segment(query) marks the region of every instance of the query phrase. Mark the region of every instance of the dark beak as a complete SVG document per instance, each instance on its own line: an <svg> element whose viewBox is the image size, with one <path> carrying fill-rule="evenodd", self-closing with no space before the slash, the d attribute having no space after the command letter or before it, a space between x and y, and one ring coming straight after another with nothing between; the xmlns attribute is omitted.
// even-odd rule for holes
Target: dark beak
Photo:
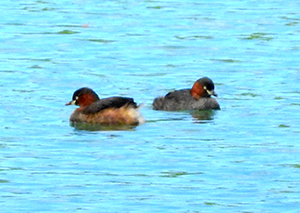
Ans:
<svg viewBox="0 0 300 213"><path fill-rule="evenodd" d="M75 105L75 102L77 101L73 100L65 104L65 106L71 105Z"/></svg>
<svg viewBox="0 0 300 213"><path fill-rule="evenodd" d="M211 91L207 91L209 95L213 95L213 96L217 97L217 95L214 90L209 90Z"/></svg>

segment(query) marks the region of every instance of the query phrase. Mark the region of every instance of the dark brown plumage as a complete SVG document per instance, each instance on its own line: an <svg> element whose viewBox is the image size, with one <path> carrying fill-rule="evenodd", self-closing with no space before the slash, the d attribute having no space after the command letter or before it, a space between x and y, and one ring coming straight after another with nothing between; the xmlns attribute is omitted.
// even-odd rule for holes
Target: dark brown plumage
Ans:
<svg viewBox="0 0 300 213"><path fill-rule="evenodd" d="M194 110L217 109L221 109L218 103L215 98L211 98L211 95L217 96L214 90L214 84L212 80L206 77L204 77L197 80L193 85L192 89L186 89L176 90L171 92L164 96L156 98L153 102L153 109L158 110L172 111L189 110Z"/></svg>

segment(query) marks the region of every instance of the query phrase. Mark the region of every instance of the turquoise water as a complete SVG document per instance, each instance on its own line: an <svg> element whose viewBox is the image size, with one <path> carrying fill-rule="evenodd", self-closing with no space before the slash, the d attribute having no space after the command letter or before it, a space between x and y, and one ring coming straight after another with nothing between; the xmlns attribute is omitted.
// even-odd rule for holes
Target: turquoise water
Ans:
<svg viewBox="0 0 300 213"><path fill-rule="evenodd" d="M300 48L300 5L297 1L285 2L275 0L265 1L198 1L194 0L154 1L97 1L93 0L47 1L1 1L0 38L1 43L0 74L1 101L0 170L0 196L1 212L298 212L300 204L299 120ZM134 97L136 102L145 104L141 111L147 122L140 126L127 130L94 131L82 130L70 126L68 119L75 107L63 105L72 99L73 92L83 86L92 87L101 98L116 95ZM218 97L222 110L213 112L164 112L151 110L151 105L154 98L175 89L191 87L194 81L204 75L214 80Z"/></svg>

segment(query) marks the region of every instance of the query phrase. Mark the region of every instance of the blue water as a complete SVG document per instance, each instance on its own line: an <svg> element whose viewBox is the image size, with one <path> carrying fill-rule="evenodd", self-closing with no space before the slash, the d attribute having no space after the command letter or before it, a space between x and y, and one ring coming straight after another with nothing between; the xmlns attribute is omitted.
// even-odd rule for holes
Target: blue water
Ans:
<svg viewBox="0 0 300 213"><path fill-rule="evenodd" d="M0 180L0 198L1 212L212 212L299 212L300 200L299 123L300 89L300 35L300 3L296 1L208 1L184 0L162 1L98 1L94 0L52 1L28 1L4 1L0 3L1 16L0 23L0 87L1 91ZM91 131L70 127L68 119L75 107L63 105L71 100L73 92L83 86L92 87L101 98L116 95L134 97L136 102L145 104L141 111L147 122L133 129L125 130ZM154 98L173 90L191 87L194 81L203 76L213 79L222 110L213 112L165 112L152 110L151 105Z"/></svg>

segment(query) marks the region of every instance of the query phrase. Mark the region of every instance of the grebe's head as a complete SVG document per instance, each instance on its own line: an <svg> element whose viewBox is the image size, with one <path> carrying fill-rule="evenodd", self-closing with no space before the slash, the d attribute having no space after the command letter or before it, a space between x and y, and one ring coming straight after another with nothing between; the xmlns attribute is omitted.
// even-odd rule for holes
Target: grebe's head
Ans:
<svg viewBox="0 0 300 213"><path fill-rule="evenodd" d="M99 100L100 100L98 96L92 89L85 87L84 87L75 91L72 98L72 101L69 102L64 105L77 105L81 107L84 107L90 105L90 104Z"/></svg>
<svg viewBox="0 0 300 213"><path fill-rule="evenodd" d="M191 90L191 94L195 99L199 99L201 97L209 97L212 95L217 97L217 95L214 90L214 85L213 81L209 78L208 77L204 77L199 79L194 83L194 84Z"/></svg>

